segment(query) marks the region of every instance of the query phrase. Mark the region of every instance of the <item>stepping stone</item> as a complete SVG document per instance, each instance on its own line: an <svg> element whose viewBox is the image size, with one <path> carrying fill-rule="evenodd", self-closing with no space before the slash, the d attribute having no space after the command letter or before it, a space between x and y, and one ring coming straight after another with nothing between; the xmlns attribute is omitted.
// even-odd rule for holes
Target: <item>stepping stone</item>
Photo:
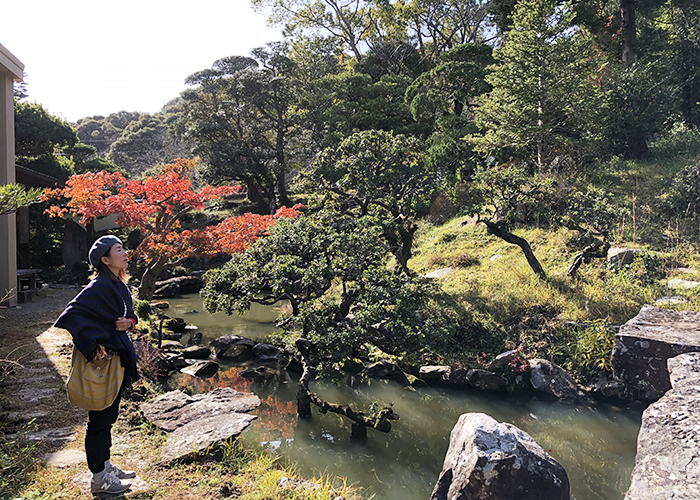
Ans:
<svg viewBox="0 0 700 500"><path fill-rule="evenodd" d="M700 282L696 281L682 280L684 279L675 278L668 280L667 285L667 289L692 289L700 286Z"/></svg>
<svg viewBox="0 0 700 500"><path fill-rule="evenodd" d="M58 393L58 388L45 388L43 389L39 388L27 387L18 392L16 395L24 401L29 402L36 402L40 399L46 398Z"/></svg>
<svg viewBox="0 0 700 500"><path fill-rule="evenodd" d="M86 462L86 455L84 451L75 449L70 449L46 454L45 459L48 466L63 468L73 465L81 464Z"/></svg>
<svg viewBox="0 0 700 500"><path fill-rule="evenodd" d="M65 428L53 429L32 433L13 434L5 436L8 439L24 439L32 441L42 441L54 446L60 446L76 440L73 430L69 427L63 427Z"/></svg>
<svg viewBox="0 0 700 500"><path fill-rule="evenodd" d="M423 277L436 279L450 274L454 271L454 268L448 267L447 267L430 272L424 275L425 276Z"/></svg>

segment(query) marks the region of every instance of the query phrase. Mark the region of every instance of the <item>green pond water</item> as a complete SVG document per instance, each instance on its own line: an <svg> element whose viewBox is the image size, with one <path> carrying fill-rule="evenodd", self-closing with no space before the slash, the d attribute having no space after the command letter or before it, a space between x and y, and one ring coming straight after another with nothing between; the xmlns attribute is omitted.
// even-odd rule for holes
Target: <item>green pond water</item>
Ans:
<svg viewBox="0 0 700 500"><path fill-rule="evenodd" d="M604 405L594 407L566 405L532 396L495 395L476 391L452 390L429 388L412 391L386 381L374 381L370 386L354 387L317 384L311 388L328 400L365 408L375 401L392 405L401 418L387 434L368 429L368 442L361 445L350 440L350 420L334 414L321 415L316 410L311 421L297 420L294 401L296 386L294 374L264 383L253 384L237 376L241 367L222 365L220 372L210 379L196 379L179 373L170 381L173 387L186 385L201 393L223 385L254 392L264 401L256 413L259 417L239 438L246 448L265 448L296 464L301 472L308 475L340 476L364 490L364 497L379 500L427 500L439 475L449 443L450 432L461 414L469 412L486 413L500 422L508 422L527 432L566 469L571 485L571 498L577 500L621 500L630 483L642 410ZM204 336L204 344L222 335L233 334L259 339L272 332L279 308L255 307L243 316L205 313L198 294L170 300L170 317L181 316L189 323L197 325Z"/></svg>

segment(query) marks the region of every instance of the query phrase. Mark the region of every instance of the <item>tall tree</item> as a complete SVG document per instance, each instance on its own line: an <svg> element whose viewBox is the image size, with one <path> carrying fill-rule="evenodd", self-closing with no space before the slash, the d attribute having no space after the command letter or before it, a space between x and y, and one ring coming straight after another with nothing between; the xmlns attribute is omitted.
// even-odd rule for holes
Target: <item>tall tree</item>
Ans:
<svg viewBox="0 0 700 500"><path fill-rule="evenodd" d="M75 129L70 124L48 112L40 103L15 102L15 160L18 164L51 176L63 181L74 171L73 161L64 153L79 142Z"/></svg>
<svg viewBox="0 0 700 500"><path fill-rule="evenodd" d="M559 6L557 0L522 0L516 7L513 16L513 28L507 32L504 45L492 53L497 63L485 79L494 89L482 99L476 111L476 123L485 130L482 135L472 136L471 140L479 150L488 153L505 148L513 154L521 154L537 168L547 165L556 157L563 154L578 159L586 156L587 149L595 140L602 93L596 83L596 74L602 64L597 57L590 40L572 22L575 14L569 3Z"/></svg>
<svg viewBox="0 0 700 500"><path fill-rule="evenodd" d="M362 53L361 46L370 30L370 20L368 14L369 2L364 0L252 0L252 5L257 11L267 13L270 25L284 26L286 36L294 36L310 32L320 32L342 41L343 45L350 50L358 61L362 59Z"/></svg>
<svg viewBox="0 0 700 500"><path fill-rule="evenodd" d="M295 91L294 64L285 54L286 48L281 44L271 44L266 48L255 49L250 57L234 56L218 60L211 69L201 71L190 76L186 83L194 88L183 93L184 115L178 127L180 135L196 144L195 151L206 159L210 167L207 174L211 181L230 180L245 183L251 201L272 212L279 206L289 204L287 189L289 166L287 147L295 124L294 105L296 97Z"/></svg>

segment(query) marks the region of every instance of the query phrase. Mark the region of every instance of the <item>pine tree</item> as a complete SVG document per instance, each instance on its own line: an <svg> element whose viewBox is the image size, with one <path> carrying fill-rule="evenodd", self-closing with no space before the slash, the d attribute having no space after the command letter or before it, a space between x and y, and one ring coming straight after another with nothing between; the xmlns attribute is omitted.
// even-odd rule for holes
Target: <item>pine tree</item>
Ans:
<svg viewBox="0 0 700 500"><path fill-rule="evenodd" d="M482 98L475 118L483 133L469 138L480 151L491 154L504 147L511 155L524 152L527 160L539 168L548 165L558 156L564 155L577 160L587 153L595 138L596 116L600 109L601 95L596 74L600 68L597 55L590 40L573 22L575 14L568 2L560 6L556 0L522 0L517 4L513 17L513 27L506 35L504 45L493 53L496 64L490 67L490 72L486 79L494 89Z"/></svg>

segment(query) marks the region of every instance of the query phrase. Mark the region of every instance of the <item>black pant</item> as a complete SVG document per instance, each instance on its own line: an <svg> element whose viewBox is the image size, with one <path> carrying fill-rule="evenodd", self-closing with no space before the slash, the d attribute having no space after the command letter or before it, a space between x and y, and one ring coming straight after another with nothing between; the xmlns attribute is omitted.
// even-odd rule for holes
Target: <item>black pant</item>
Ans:
<svg viewBox="0 0 700 500"><path fill-rule="evenodd" d="M104 410L88 412L88 420L85 441L85 448L89 470L93 473L98 473L104 470L104 462L110 459L111 437L111 430L112 426L117 420L121 395L121 389L112 405Z"/></svg>

